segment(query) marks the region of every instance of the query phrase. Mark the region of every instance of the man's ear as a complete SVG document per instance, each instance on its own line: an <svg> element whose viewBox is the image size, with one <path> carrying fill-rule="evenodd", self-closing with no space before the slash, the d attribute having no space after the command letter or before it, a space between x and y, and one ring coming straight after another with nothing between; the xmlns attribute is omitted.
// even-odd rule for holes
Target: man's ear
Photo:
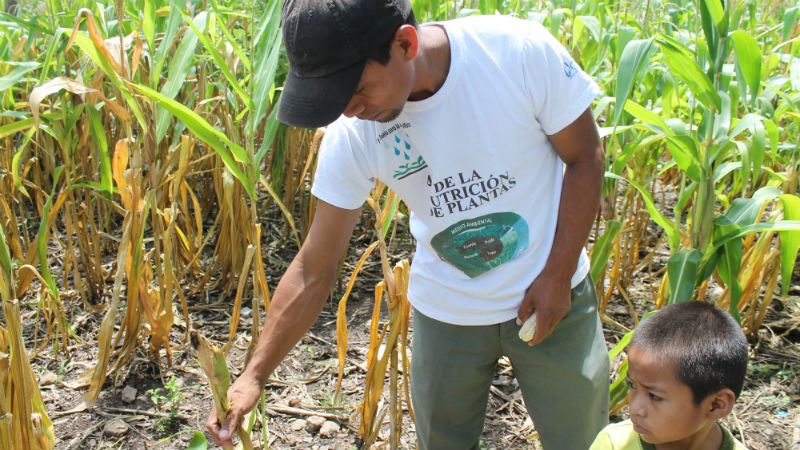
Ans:
<svg viewBox="0 0 800 450"><path fill-rule="evenodd" d="M732 411L736 398L736 397L732 390L728 388L724 388L712 394L707 398L708 404L707 413L710 419L717 420L727 416Z"/></svg>
<svg viewBox="0 0 800 450"><path fill-rule="evenodd" d="M408 60L414 59L417 55L419 48L419 43L417 29L413 26L405 23L398 28L395 34L395 42L399 43L399 45L405 59Z"/></svg>

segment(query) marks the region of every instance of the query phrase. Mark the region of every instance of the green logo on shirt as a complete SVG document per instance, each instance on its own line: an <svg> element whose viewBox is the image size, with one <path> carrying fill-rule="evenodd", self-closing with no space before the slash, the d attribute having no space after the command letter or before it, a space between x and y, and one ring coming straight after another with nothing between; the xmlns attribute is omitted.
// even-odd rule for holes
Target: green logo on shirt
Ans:
<svg viewBox="0 0 800 450"><path fill-rule="evenodd" d="M517 214L508 212L490 214L457 222L434 236L431 241L431 245L441 259L451 264L472 278L496 267L515 257L529 245L529 230L526 221Z"/></svg>

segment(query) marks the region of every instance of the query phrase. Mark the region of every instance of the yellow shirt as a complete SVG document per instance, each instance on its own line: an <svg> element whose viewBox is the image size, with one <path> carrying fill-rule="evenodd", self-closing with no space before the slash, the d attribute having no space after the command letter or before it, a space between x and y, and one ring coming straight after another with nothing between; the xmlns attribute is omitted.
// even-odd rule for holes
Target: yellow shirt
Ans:
<svg viewBox="0 0 800 450"><path fill-rule="evenodd" d="M591 446L589 450L653 450L655 447L651 444L644 441L634 430L630 420L608 425L600 432ZM718 450L748 450L745 446L733 437L729 430L720 424L723 435L723 442Z"/></svg>

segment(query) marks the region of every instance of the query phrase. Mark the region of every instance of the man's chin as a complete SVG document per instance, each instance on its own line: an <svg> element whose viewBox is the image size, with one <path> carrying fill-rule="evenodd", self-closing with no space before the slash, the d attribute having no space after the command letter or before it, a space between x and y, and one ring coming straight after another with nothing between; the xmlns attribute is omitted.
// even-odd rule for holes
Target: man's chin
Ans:
<svg viewBox="0 0 800 450"><path fill-rule="evenodd" d="M382 123L386 123L394 121L401 114L403 110L401 109L395 109L387 111L387 116L376 118L376 121Z"/></svg>

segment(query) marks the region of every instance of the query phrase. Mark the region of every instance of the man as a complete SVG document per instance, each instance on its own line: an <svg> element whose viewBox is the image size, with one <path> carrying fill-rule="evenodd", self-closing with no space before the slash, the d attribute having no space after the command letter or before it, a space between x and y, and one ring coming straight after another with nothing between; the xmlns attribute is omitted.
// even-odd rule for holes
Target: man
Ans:
<svg viewBox="0 0 800 450"><path fill-rule="evenodd" d="M290 68L277 117L285 123L306 127L328 126L312 191L320 200L309 235L279 284L254 356L228 393L233 405L229 420L221 423L212 410L207 425L216 443L230 445L233 428L255 405L269 375L314 322L326 300L337 266L374 179L381 179L401 196L412 212L410 226L418 244L410 274L409 298L415 310L412 356L412 394L419 449L477 449L497 358L508 355L545 449L587 448L608 420L608 358L596 309L596 299L583 248L597 210L605 159L589 105L600 90L547 31L533 22L498 16L479 16L417 27L408 0L289 0L284 6L284 37ZM537 326L533 339L527 344L516 338L519 327L535 310Z"/></svg>

